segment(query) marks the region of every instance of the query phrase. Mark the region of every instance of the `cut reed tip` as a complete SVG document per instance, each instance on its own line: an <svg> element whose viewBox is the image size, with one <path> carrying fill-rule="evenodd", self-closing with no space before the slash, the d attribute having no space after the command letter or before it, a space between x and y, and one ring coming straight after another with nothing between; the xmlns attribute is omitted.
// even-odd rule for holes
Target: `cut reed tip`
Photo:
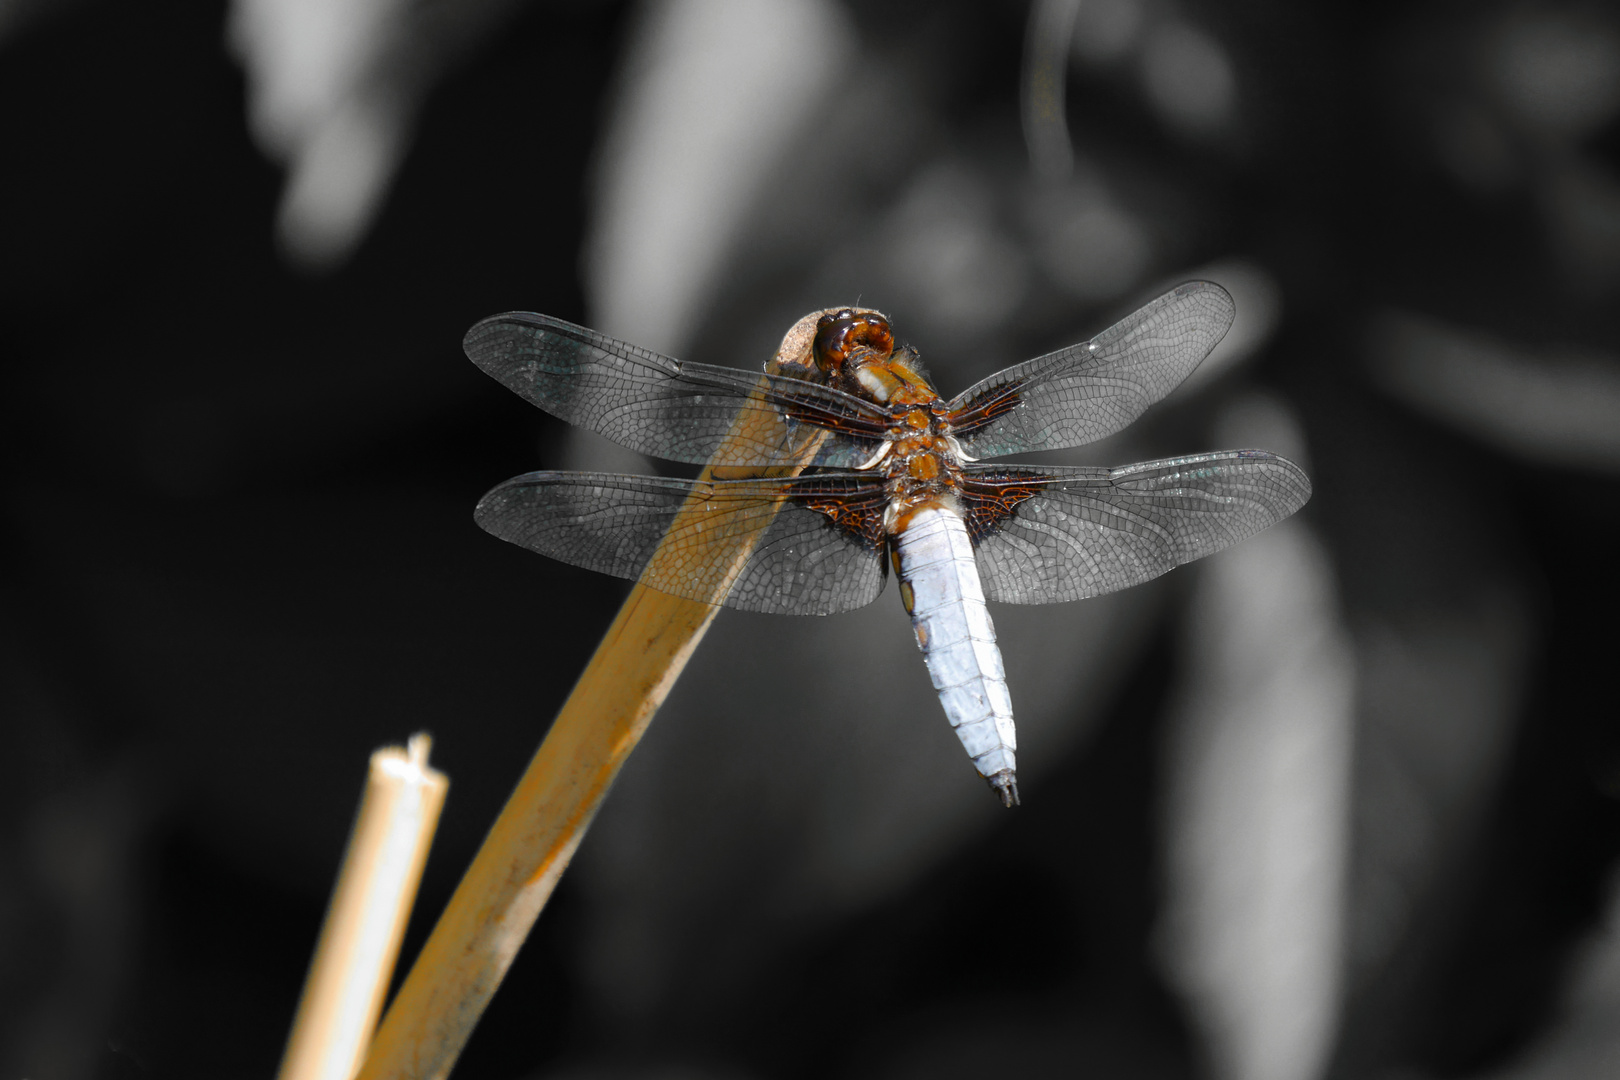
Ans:
<svg viewBox="0 0 1620 1080"><path fill-rule="evenodd" d="M410 737L407 743L407 753L410 763L420 770L426 767L433 740L431 735L426 732L418 732Z"/></svg>

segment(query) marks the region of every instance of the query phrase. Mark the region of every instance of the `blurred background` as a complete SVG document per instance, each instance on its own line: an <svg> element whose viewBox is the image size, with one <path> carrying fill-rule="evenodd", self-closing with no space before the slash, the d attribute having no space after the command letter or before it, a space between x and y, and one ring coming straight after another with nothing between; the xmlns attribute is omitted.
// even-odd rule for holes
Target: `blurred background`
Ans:
<svg viewBox="0 0 1620 1080"><path fill-rule="evenodd" d="M897 599L827 620L722 614L620 781L461 1061L459 1076L561 1079L1080 1076L1239 1080L1570 1080L1620 1075L1620 722L1613 692L1620 588L1620 14L1611 4L1185 0L637 0L224 0L190 4L0 1L0 723L9 778L0 791L0 1071L30 1078L265 1077L275 1070L372 748L426 728L452 786L401 965L412 957L628 587L503 545L472 525L476 497L505 477L539 467L661 468L554 422L472 368L458 346L471 322L506 309L542 310L684 358L756 368L804 311L856 301L887 311L950 395L998 367L1089 336L1175 281L1207 276L1237 297L1235 329L1191 381L1121 437L1049 460L1107 465L1235 445L1268 448L1305 463L1316 493L1301 515L1234 549L1123 594L1052 607L994 609L1021 731L1021 809L1001 809L944 724Z"/></svg>

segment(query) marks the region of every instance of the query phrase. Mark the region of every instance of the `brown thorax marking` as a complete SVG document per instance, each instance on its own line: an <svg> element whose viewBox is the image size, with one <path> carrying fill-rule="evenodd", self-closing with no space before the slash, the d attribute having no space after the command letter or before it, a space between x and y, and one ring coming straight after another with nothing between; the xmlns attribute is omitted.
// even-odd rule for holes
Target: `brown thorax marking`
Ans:
<svg viewBox="0 0 1620 1080"><path fill-rule="evenodd" d="M917 366L915 351L905 347L897 348L888 320L875 311L847 308L828 311L819 317L812 350L814 362L829 384L899 412L897 430L867 467L880 468L887 479L890 505L883 525L891 537L904 528L909 517L927 506L954 502L960 474L955 447L943 430L945 403Z"/></svg>
<svg viewBox="0 0 1620 1080"><path fill-rule="evenodd" d="M888 481L887 490L890 502L884 528L891 536L903 531L911 516L925 507L955 503L961 471L949 439L943 435L928 432L893 439L881 466Z"/></svg>

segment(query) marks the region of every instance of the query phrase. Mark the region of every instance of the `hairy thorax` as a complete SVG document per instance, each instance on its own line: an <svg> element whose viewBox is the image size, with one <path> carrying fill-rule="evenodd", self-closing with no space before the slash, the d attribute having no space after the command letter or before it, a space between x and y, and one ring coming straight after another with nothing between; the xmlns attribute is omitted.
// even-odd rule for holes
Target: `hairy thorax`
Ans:
<svg viewBox="0 0 1620 1080"><path fill-rule="evenodd" d="M946 430L946 405L920 368L916 352L908 347L896 347L887 321L875 313L845 309L824 315L818 325L814 349L815 360L830 384L890 409L900 421L896 431L861 468L879 470L886 478L890 504L884 520L885 531L892 536L903 530L913 514L926 507L956 508L955 492L960 485L962 450Z"/></svg>

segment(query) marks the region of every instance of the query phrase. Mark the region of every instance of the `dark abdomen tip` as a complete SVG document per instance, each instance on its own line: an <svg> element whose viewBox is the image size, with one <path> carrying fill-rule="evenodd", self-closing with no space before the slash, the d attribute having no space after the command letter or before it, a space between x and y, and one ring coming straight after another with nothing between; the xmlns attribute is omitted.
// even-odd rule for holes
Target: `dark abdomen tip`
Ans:
<svg viewBox="0 0 1620 1080"><path fill-rule="evenodd" d="M1012 769L1002 769L986 778L989 784L1000 799L1005 807L1011 808L1020 804L1015 774Z"/></svg>

